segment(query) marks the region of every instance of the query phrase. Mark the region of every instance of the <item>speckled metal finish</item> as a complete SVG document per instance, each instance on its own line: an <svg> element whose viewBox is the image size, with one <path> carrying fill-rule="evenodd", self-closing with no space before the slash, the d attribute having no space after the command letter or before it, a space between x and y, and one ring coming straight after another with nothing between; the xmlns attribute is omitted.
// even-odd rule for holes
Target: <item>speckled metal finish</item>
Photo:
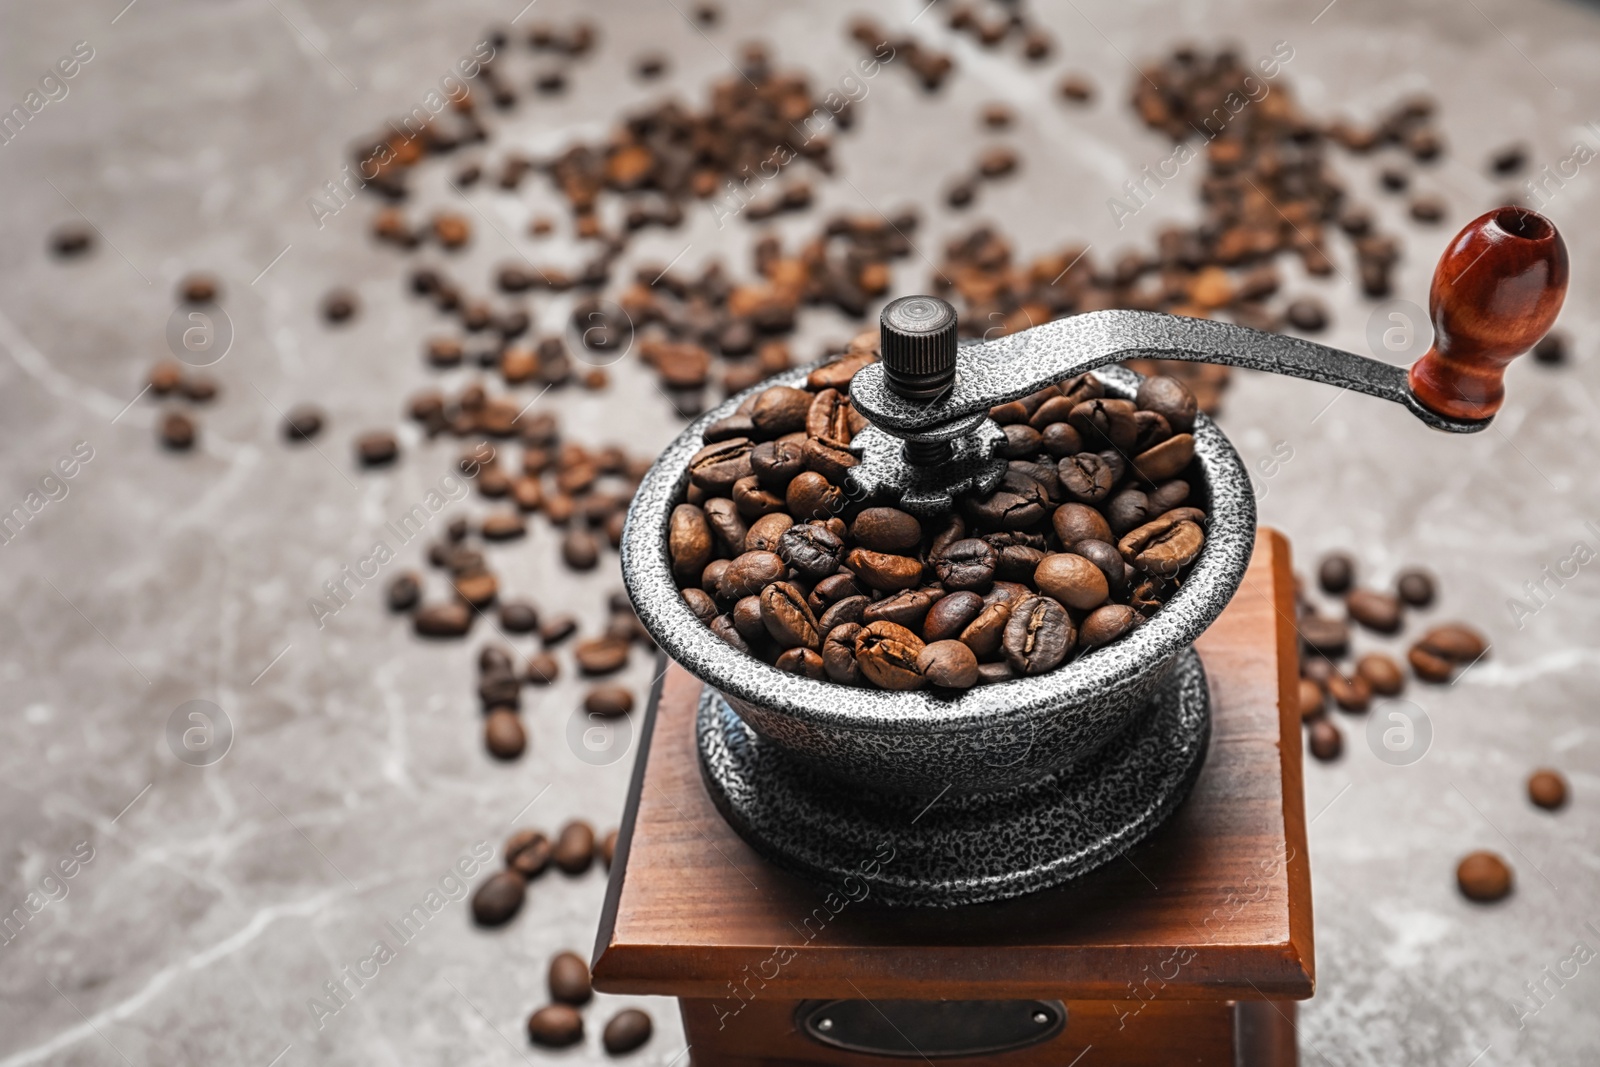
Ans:
<svg viewBox="0 0 1600 1067"><path fill-rule="evenodd" d="M954 420L1029 394L1053 382L1128 359L1149 358L1216 363L1306 379L1400 403L1428 425L1448 432L1468 433L1483 430L1490 420L1455 420L1427 410L1411 393L1405 368L1313 342L1225 323L1152 312L1112 310L1073 315L981 344L960 346L956 377L949 391L935 401L905 400L887 387L881 365L865 367L851 384L854 405L878 427L918 437Z"/></svg>
<svg viewBox="0 0 1600 1067"><path fill-rule="evenodd" d="M860 456L860 463L848 473L849 490L860 498L895 499L903 509L923 516L947 514L953 507L955 497L971 492L985 494L992 491L1003 477L1008 464L996 454L1005 440L1004 432L986 416L976 421L970 434L951 440L951 456L935 466L919 466L908 463L902 453L906 442L870 425L851 441L851 451Z"/></svg>
<svg viewBox="0 0 1600 1067"><path fill-rule="evenodd" d="M708 688L698 708L697 729L702 773L715 804L731 825L768 859L802 875L858 896L857 883L867 886L865 899L892 905L949 907L1004 899L1048 888L1079 876L1126 852L1161 824L1186 797L1204 760L1210 726L1206 678L1198 656L1191 648L1180 654L1138 716L1091 761L1009 790L980 794L948 794L932 798L899 796L866 789L841 789L837 782L762 738Z"/></svg>
<svg viewBox="0 0 1600 1067"><path fill-rule="evenodd" d="M898 692L842 686L789 674L727 646L688 610L671 577L665 535L669 515L687 482L687 465L706 425L733 412L749 393L736 396L690 425L656 462L634 499L621 546L624 579L642 622L667 654L719 692L757 733L839 778L889 791L930 795L943 791L990 791L1017 786L1068 766L1096 750L1123 727L1156 687L1164 671L1222 611L1241 581L1255 542L1255 501L1246 471L1232 445L1209 418L1201 415L1195 426L1196 456L1209 487L1207 541L1183 587L1150 621L1129 635L1049 673L976 688L954 697L928 691ZM1141 378L1125 368L1107 367L1098 372L1111 394L1132 397ZM762 384L800 384L808 372L800 368Z"/></svg>

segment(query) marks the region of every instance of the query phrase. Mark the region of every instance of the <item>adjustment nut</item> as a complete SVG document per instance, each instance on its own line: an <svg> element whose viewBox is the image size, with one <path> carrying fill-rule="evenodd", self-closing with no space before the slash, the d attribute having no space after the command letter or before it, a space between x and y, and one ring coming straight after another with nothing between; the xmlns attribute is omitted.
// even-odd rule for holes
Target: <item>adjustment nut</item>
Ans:
<svg viewBox="0 0 1600 1067"><path fill-rule="evenodd" d="M932 399L945 391L955 377L957 348L957 314L950 304L936 297L919 295L897 299L886 306L880 316L881 353L887 386L896 394L907 399Z"/></svg>

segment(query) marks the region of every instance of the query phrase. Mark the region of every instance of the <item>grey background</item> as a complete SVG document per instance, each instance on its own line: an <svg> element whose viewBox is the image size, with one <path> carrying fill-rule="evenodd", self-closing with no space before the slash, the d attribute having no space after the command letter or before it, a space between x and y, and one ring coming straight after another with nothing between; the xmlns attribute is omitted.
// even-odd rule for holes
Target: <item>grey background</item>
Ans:
<svg viewBox="0 0 1600 1067"><path fill-rule="evenodd" d="M427 380L417 353L437 320L402 293L403 259L368 242L369 198L316 226L306 201L345 164L350 142L418 102L490 26L517 17L520 4L137 0L0 6L0 100L8 109L79 39L96 55L0 155L0 508L20 502L55 461L86 440L94 458L0 555L6 610L0 613L0 908L9 913L82 840L95 856L0 954L0 1064L510 1063L529 1058L521 1020L543 1000L543 963L558 948L589 952L604 876L545 877L510 928L482 933L452 904L319 1032L305 1003L481 840L497 848L512 824L615 823L630 760L595 769L567 750L564 726L581 690L569 679L530 701L531 753L508 767L481 753L468 647L421 645L383 612L377 583L318 631L305 602L444 475L457 446L406 438L401 465L383 474L357 472L348 445L358 430L397 424L404 395ZM1260 482L1262 519L1290 532L1303 562L1332 547L1356 547L1373 582L1420 561L1439 572L1444 591L1431 616L1471 619L1493 637L1492 655L1450 688L1411 690L1433 725L1432 750L1410 767L1380 762L1349 719L1344 759L1307 768L1320 992L1302 1013L1302 1055L1314 1064L1562 1064L1592 1062L1600 1037L1596 967L1584 966L1533 1015L1524 985L1600 938L1597 790L1595 566L1585 567L1519 630L1506 603L1583 541L1600 548L1600 494L1593 476L1596 177L1586 167L1547 206L1572 247L1574 285L1561 325L1576 342L1568 369L1516 366L1496 428L1470 440L1432 434L1398 409L1291 381L1237 375L1223 422L1250 463L1286 444L1294 458ZM1171 151L1126 109L1131 66L1181 41L1236 42L1248 59L1290 41L1285 78L1312 114L1369 118L1408 91L1437 94L1450 153L1420 179L1451 206L1444 226L1417 228L1374 185L1375 162L1337 158L1355 193L1407 236L1397 291L1419 303L1448 234L1503 195L1482 169L1489 149L1523 138L1536 166L1563 160L1600 114L1599 24L1592 9L1548 1L1084 3L1040 10L1058 40L1058 58L1038 69L949 33L936 9L913 32L956 55L959 70L934 98L892 65L869 82L856 130L837 139L843 181L819 184L822 208L928 207L987 140L1018 145L1024 166L963 217L934 211L895 281L897 292L925 289L944 239L981 217L1002 225L1025 256L1088 240L1102 260L1196 210L1193 167L1119 233L1104 203L1123 181ZM665 0L623 4L540 0L517 24L588 14L600 24L599 53L573 69L573 91L493 120L533 153L602 133L619 112L656 92L628 77L628 59L647 46L672 55L670 84L695 102L749 35L832 86L858 61L843 4L740 4L706 40ZM218 273L236 336L194 455L163 455L152 439L159 405L136 397L163 341L176 278L199 267ZM662 395L624 366L609 395L567 393L559 412L575 439L658 449L678 425ZM542 264L573 250L522 238L526 215L558 206L543 182L514 195L474 190L476 238L455 272L476 293L511 250L484 217ZM506 589L577 609L594 628L616 568L576 581L558 565L550 532L538 524L528 542L491 550ZM723 256L743 274L755 227L694 211L682 232L649 231L628 260ZM164 742L169 714L190 699L220 705L236 730L231 752L207 769L180 764ZM1466 904L1452 886L1455 860L1478 846L1500 850L1518 870L1516 895L1494 908ZM1290 292L1317 292L1334 308L1330 342L1364 352L1369 305L1343 276L1305 281L1289 267ZM279 443L277 410L304 398L324 403L331 423L316 452ZM46 255L46 234L80 210L107 238L88 259L64 264ZM1547 763L1568 773L1574 801L1554 816L1525 802L1525 774ZM347 329L323 327L316 301L334 283L357 287L365 310ZM684 1062L675 1012L653 1000L658 1035L635 1062ZM1051 92L1065 69L1085 71L1102 90L1091 108L1065 109ZM1012 134L981 133L976 113L989 100L1011 101L1023 116ZM797 354L852 329L831 311L810 315ZM578 1062L599 1062L598 1028L623 998L599 997ZM417 184L419 205L448 205L450 165ZM515 46L505 66L523 83L540 64ZM539 296L534 311L546 326L562 320L562 301ZM921 4L893 3L876 14L903 27ZM650 665L638 659L627 678L643 691ZM1334 260L1353 276L1348 245L1334 241Z"/></svg>

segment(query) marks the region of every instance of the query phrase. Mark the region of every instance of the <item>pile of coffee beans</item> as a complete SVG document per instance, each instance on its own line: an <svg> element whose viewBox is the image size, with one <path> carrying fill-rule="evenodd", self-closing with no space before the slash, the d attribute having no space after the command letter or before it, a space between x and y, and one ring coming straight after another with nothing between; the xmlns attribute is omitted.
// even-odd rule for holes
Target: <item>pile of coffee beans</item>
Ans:
<svg viewBox="0 0 1600 1067"><path fill-rule="evenodd" d="M956 512L932 521L851 499L845 492L853 436L866 425L848 399L849 380L874 354L867 334L851 355L813 371L803 387L775 386L753 395L734 414L707 427L704 447L690 460L687 496L672 512L667 542L674 576L690 609L728 644L787 671L815 679L896 690L934 687L954 690L1048 671L1128 633L1171 597L1205 544L1205 490L1194 462L1195 397L1175 378L1148 378L1132 401L1108 395L1098 377L1085 374L990 411L1006 434L1007 472L993 492L959 499Z"/></svg>
<svg viewBox="0 0 1600 1067"><path fill-rule="evenodd" d="M1003 0L1001 2L959 3L950 8L946 21L951 29L966 33L985 49L996 49L1012 39L1020 42L1020 55L1030 62L1037 63L1048 59L1054 51L1054 41L1048 32L1031 20L1025 8L1019 3Z"/></svg>
<svg viewBox="0 0 1600 1067"><path fill-rule="evenodd" d="M1297 628L1301 641L1301 675L1298 700L1311 754L1321 760L1337 759L1344 747L1339 727L1324 714L1330 702L1341 711L1359 714L1368 710L1375 696L1397 696L1404 691L1408 675L1400 662L1383 651L1369 651L1348 664L1352 651L1352 625L1378 635L1393 636L1403 630L1406 610L1431 607L1436 598L1436 580L1422 568L1406 568L1397 575L1390 591L1360 586L1356 561L1346 552L1331 552L1322 559L1317 570L1317 585L1321 592L1340 601L1345 617L1324 613L1309 597L1303 581L1297 580ZM1488 642L1478 631L1463 623L1442 623L1433 626L1411 645L1406 657L1414 675L1425 682L1446 683L1488 652Z"/></svg>
<svg viewBox="0 0 1600 1067"><path fill-rule="evenodd" d="M579 1043L584 1035L583 1018L579 1010L593 999L589 968L583 957L567 950L551 958L547 974L547 986L552 1003L533 1011L527 1022L528 1035L534 1044L546 1048L563 1048ZM603 1030L602 1043L609 1055L620 1055L633 1051L645 1044L652 1035L653 1025L649 1015L639 1009L623 1009L612 1016Z"/></svg>

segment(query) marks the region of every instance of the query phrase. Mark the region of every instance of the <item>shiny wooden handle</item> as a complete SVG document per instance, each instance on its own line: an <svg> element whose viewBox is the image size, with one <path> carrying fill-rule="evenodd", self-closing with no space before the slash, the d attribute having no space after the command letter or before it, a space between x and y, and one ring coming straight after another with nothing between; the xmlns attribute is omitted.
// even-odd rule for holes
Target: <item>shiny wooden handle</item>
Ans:
<svg viewBox="0 0 1600 1067"><path fill-rule="evenodd" d="M1508 363L1531 348L1548 332L1563 304L1569 276L1568 252L1556 227L1540 213L1517 207L1502 207L1478 217L1456 235L1437 264L1430 291L1430 313L1434 328L1433 346L1409 370L1409 385L1417 400L1429 410L1446 417L1469 420L1488 419L1498 411L1504 399L1503 377Z"/></svg>

